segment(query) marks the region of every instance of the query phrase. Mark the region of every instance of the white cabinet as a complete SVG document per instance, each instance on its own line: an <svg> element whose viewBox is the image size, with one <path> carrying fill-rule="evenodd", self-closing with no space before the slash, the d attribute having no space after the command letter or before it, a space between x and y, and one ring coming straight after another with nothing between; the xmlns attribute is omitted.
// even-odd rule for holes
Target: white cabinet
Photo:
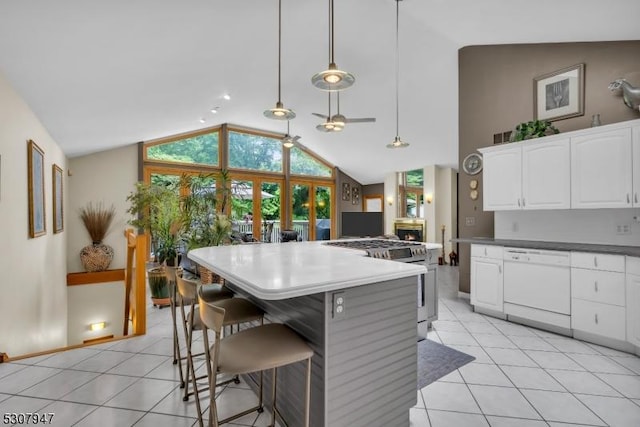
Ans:
<svg viewBox="0 0 640 427"><path fill-rule="evenodd" d="M635 126L632 131L633 135L632 151L633 161L632 159L633 167L633 194L632 203L634 207L640 207L640 126Z"/></svg>
<svg viewBox="0 0 640 427"><path fill-rule="evenodd" d="M626 291L627 313L627 339L630 343L640 347L640 258L635 257L626 257Z"/></svg>
<svg viewBox="0 0 640 427"><path fill-rule="evenodd" d="M571 311L571 326L574 330L586 332L623 341L626 337L625 269L625 256L573 252L571 258L571 294L572 298Z"/></svg>
<svg viewBox="0 0 640 427"><path fill-rule="evenodd" d="M515 144L511 147L504 147L500 150L484 153L483 200L484 211L495 210L542 209L568 209L570 205L570 172L568 166L570 162L570 147L569 138L529 142L522 144Z"/></svg>
<svg viewBox="0 0 640 427"><path fill-rule="evenodd" d="M498 246L476 245L471 245L471 304L477 307L485 308L499 312L503 312L503 271L502 248Z"/></svg>
<svg viewBox="0 0 640 427"><path fill-rule="evenodd" d="M571 208L623 208L632 206L632 127L627 127L578 136L571 138Z"/></svg>

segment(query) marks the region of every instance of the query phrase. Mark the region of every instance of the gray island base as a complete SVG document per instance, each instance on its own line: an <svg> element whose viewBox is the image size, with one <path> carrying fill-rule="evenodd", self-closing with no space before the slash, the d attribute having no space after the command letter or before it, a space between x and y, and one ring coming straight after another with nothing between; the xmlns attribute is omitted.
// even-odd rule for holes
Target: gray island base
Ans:
<svg viewBox="0 0 640 427"><path fill-rule="evenodd" d="M425 272L425 267L363 257L358 251L327 247L315 242L304 242L275 245L241 245L234 247L205 248L190 252L189 257L215 271L230 282L228 286L266 311L266 321L286 324L306 339L314 350L312 361L311 426L352 427L405 427L409 425L409 411L416 403L417 367L416 325L417 321L416 303L417 275ZM299 363L278 370L278 408L290 427L303 426L305 366ZM270 406L270 373L265 374L265 403ZM262 281L254 279L248 284L246 279L261 269L264 276ZM343 304L342 313L334 309L340 297ZM308 271L296 286L295 280L304 270ZM255 381L247 381L256 390ZM307 251L309 258L300 253ZM309 271L315 272L310 278Z"/></svg>

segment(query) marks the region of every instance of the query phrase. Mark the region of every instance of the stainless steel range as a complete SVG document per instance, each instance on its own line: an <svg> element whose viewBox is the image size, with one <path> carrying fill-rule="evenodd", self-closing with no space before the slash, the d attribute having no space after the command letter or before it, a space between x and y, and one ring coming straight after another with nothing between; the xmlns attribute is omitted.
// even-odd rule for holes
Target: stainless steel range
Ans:
<svg viewBox="0 0 640 427"><path fill-rule="evenodd" d="M439 245L430 246L426 244L416 242L390 239L346 239L327 242L326 245L360 250L365 252L369 257L399 262L412 263L423 263L427 268L427 273L418 276L417 291L418 335L418 339L425 339L432 320L437 320L438 312L437 273L436 269L438 256Z"/></svg>

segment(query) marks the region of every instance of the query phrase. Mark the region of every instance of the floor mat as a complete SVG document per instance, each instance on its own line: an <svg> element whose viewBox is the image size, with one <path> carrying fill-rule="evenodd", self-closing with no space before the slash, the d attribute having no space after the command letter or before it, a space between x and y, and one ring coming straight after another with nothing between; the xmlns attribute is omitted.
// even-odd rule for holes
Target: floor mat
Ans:
<svg viewBox="0 0 640 427"><path fill-rule="evenodd" d="M418 390L474 360L475 357L438 343L428 339L417 342L418 348L418 377L417 386Z"/></svg>

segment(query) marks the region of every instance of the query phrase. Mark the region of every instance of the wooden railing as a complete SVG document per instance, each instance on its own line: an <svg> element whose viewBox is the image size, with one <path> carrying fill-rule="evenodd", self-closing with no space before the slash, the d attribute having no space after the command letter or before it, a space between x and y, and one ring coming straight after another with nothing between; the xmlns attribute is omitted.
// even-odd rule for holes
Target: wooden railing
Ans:
<svg viewBox="0 0 640 427"><path fill-rule="evenodd" d="M281 230L281 226L280 222L273 222L273 227L269 236L267 236L263 230L257 234L254 233L253 223L241 221L234 221L233 228L239 232L249 234L256 239L265 242L277 243L281 241L280 234ZM309 221L303 220L293 221L293 230L297 231L300 240L305 241L309 241ZM260 228L264 229L264 225Z"/></svg>
<svg viewBox="0 0 640 427"><path fill-rule="evenodd" d="M123 335L128 335L129 331L129 321L132 321L132 330L133 334L138 335L145 334L146 330L146 274L145 267L147 250L146 245L147 240L144 234L136 235L133 229L126 229L124 233L127 243L127 259L125 273L125 297L124 320Z"/></svg>

